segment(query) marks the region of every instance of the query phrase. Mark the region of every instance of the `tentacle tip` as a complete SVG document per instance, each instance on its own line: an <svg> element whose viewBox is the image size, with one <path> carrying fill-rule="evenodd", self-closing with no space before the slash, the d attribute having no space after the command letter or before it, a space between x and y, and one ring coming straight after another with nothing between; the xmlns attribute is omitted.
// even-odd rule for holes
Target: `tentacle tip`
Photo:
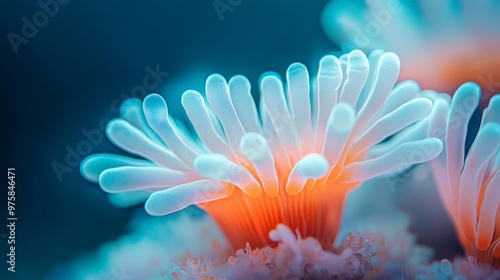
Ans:
<svg viewBox="0 0 500 280"><path fill-rule="evenodd" d="M342 103L338 103L335 107L335 109L337 109L339 113L343 115L347 115L350 117L355 117L355 112L354 108L350 105L344 102L340 102Z"/></svg>
<svg viewBox="0 0 500 280"><path fill-rule="evenodd" d="M109 133L122 130L126 128L129 124L124 119L120 118L114 118L107 123L106 128L106 132Z"/></svg>
<svg viewBox="0 0 500 280"><path fill-rule="evenodd" d="M98 181L100 186L102 190L108 193L115 193L122 192L122 190L118 187L123 183L119 180L122 179L123 181L123 178L117 175L114 168L110 168L112 169L107 169L102 172L99 176Z"/></svg>
<svg viewBox="0 0 500 280"><path fill-rule="evenodd" d="M240 141L240 145L239 147L242 152L245 156L251 160L259 160L263 156L267 146L267 142L263 136L257 133L251 132L245 134Z"/></svg>
<svg viewBox="0 0 500 280"><path fill-rule="evenodd" d="M474 97L474 101L478 102L481 96L481 89L479 85L473 82L467 82L458 87L455 93L455 96L463 96L461 95Z"/></svg>
<svg viewBox="0 0 500 280"><path fill-rule="evenodd" d="M379 62L380 64L391 68L395 68L399 70L401 64L400 59L398 55L392 52L384 52L380 57Z"/></svg>
<svg viewBox="0 0 500 280"><path fill-rule="evenodd" d="M218 170L225 165L228 160L224 155L218 154L213 153L211 154L202 154L196 157L193 163L193 168L201 174L207 176L205 175L211 174L214 170Z"/></svg>
<svg viewBox="0 0 500 280"><path fill-rule="evenodd" d="M360 50L357 49L352 51L348 54L348 68L358 71L368 71L369 69L369 63L368 59L365 54L365 53Z"/></svg>
<svg viewBox="0 0 500 280"><path fill-rule="evenodd" d="M307 68L301 63L300 63L297 62L290 65L287 70L287 77L292 79L298 76L303 75L308 73Z"/></svg>
<svg viewBox="0 0 500 280"><path fill-rule="evenodd" d="M79 167L80 174L87 180L92 181L94 181L89 178L90 173L88 169L90 165L95 158L99 156L99 154L95 154L88 156L83 159L80 164Z"/></svg>
<svg viewBox="0 0 500 280"><path fill-rule="evenodd" d="M148 102L159 101L160 99L163 100L163 97L157 93L150 93L152 94L148 94L144 99L145 103L147 100Z"/></svg>
<svg viewBox="0 0 500 280"><path fill-rule="evenodd" d="M329 165L327 159L321 155L317 154L309 154L304 157L300 162L299 166L299 172L308 178L317 179L325 176L329 169Z"/></svg>
<svg viewBox="0 0 500 280"><path fill-rule="evenodd" d="M278 73L271 71L269 71L262 74L259 79L259 84L261 88L261 89L265 86L270 84L277 85L281 86L282 83L280 75Z"/></svg>
<svg viewBox="0 0 500 280"><path fill-rule="evenodd" d="M333 55L325 55L320 59L319 64L318 76L334 77L338 77L339 78L339 80L342 75L342 73L339 58Z"/></svg>
<svg viewBox="0 0 500 280"><path fill-rule="evenodd" d="M334 107L333 112L330 117L334 125L334 129L338 132L343 134L347 134L351 132L354 126L356 119L356 115L355 111L353 107L346 103L339 103Z"/></svg>
<svg viewBox="0 0 500 280"><path fill-rule="evenodd" d="M269 232L269 238L273 241L275 242L279 242L281 239L279 232L275 229L274 229Z"/></svg>
<svg viewBox="0 0 500 280"><path fill-rule="evenodd" d="M155 216L162 216L167 215L176 211L178 210L173 210L168 207L169 205L168 201L165 201L165 197L160 194L156 193L154 193L150 195L150 196L146 201L144 207L145 211L150 215Z"/></svg>
<svg viewBox="0 0 500 280"><path fill-rule="evenodd" d="M194 90L186 90L182 95L181 100L181 104L184 106L189 103L194 103L199 100L203 98L202 97L200 93Z"/></svg>
<svg viewBox="0 0 500 280"><path fill-rule="evenodd" d="M221 74L216 73L209 75L207 78L207 83L210 82L224 82L226 81L224 77Z"/></svg>
<svg viewBox="0 0 500 280"><path fill-rule="evenodd" d="M248 89L252 88L251 87L251 83L250 82L245 76L241 75L236 75L232 77L231 77L228 83L230 88L237 87L242 87Z"/></svg>
<svg viewBox="0 0 500 280"><path fill-rule="evenodd" d="M130 98L123 101L123 102L120 106L119 110L120 112L120 116L124 117L125 116L129 113L130 110L133 110L141 107L142 105L142 101L137 98Z"/></svg>
<svg viewBox="0 0 500 280"><path fill-rule="evenodd" d="M482 251L483 251L487 250L490 246L490 241L489 241L484 238L477 238L476 240L476 244L475 244L477 248L478 249Z"/></svg>
<svg viewBox="0 0 500 280"><path fill-rule="evenodd" d="M428 143L429 141L430 147L426 150L429 151L430 151L430 156L429 160L433 159L440 155L442 152L444 148L444 145L441 139L434 137L430 137L432 138L428 138Z"/></svg>
<svg viewBox="0 0 500 280"><path fill-rule="evenodd" d="M492 106L490 107L496 106L500 106L500 93L496 94L491 98L489 103L489 107Z"/></svg>
<svg viewBox="0 0 500 280"><path fill-rule="evenodd" d="M480 130L480 133L482 133L489 136L490 137L495 138L499 138L500 136L500 123L491 122L487 122Z"/></svg>
<svg viewBox="0 0 500 280"><path fill-rule="evenodd" d="M228 85L225 78L220 74L212 74L207 78L206 83L206 92L208 97L212 94L210 93L217 93L221 91L226 91L228 86Z"/></svg>
<svg viewBox="0 0 500 280"><path fill-rule="evenodd" d="M168 107L165 101L161 95L157 94L151 94L145 97L143 104L143 108L146 118L148 122L153 119L168 119Z"/></svg>
<svg viewBox="0 0 500 280"><path fill-rule="evenodd" d="M379 49L376 49L372 50L369 54L369 56L380 56L385 53L387 52L383 49L377 48Z"/></svg>
<svg viewBox="0 0 500 280"><path fill-rule="evenodd" d="M410 88L415 91L421 91L421 87L419 83L415 80L406 80L399 82L399 85L404 86ZM435 91L429 90L425 90L429 92L434 92L435 94Z"/></svg>

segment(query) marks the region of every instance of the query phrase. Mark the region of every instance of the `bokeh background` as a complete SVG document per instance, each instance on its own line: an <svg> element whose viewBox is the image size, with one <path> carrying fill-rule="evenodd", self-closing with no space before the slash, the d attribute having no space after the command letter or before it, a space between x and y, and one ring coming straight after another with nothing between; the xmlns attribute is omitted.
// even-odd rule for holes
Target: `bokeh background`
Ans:
<svg viewBox="0 0 500 280"><path fill-rule="evenodd" d="M0 223L1 258L0 279L41 279L58 266L80 255L94 251L102 244L115 239L127 231L127 224L133 212L143 206L122 209L112 206L99 187L84 180L78 170L79 153L74 154L88 139L84 131L102 132L100 125L109 119L118 116L116 106L132 94L142 98L144 93L140 90L144 77L154 68L165 74L158 77L156 86L146 93L158 92L166 97L173 115L181 117L180 96L187 89L203 90L205 77L216 71L228 78L233 75L242 74L248 77L256 90L259 76L266 71L275 71L283 75L288 65L294 62L302 62L315 72L317 62L322 55L338 51L338 47L329 41L320 26L320 14L328 0L307 1L291 0L268 1L230 0L210 1L178 0L156 1L89 1L68 0L65 4L58 4L58 11L25 42L20 44L17 52L9 40L9 33L23 34L24 17L33 23L33 16L43 9L37 1L1 1L0 6L1 62L0 89L2 96L3 150L1 168L16 167L16 200L17 228L16 275L7 274L5 260L7 229ZM105 139L93 142L87 153L107 152L118 154L124 153ZM5 222L7 189L0 190L1 220ZM214 7L215 1L227 4L238 3L220 15Z"/></svg>

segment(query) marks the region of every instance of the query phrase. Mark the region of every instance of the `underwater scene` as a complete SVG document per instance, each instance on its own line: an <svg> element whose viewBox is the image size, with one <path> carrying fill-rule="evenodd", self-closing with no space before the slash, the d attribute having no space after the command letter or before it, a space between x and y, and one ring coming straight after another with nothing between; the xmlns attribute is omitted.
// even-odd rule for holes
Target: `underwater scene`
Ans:
<svg viewBox="0 0 500 280"><path fill-rule="evenodd" d="M0 239L2 265L0 279L41 280L116 280L377 279L500 280L500 0L375 0L259 1L237 0L110 1L44 0L2 3L5 13L0 19L3 35L0 87L4 101L4 186L2 192Z"/></svg>

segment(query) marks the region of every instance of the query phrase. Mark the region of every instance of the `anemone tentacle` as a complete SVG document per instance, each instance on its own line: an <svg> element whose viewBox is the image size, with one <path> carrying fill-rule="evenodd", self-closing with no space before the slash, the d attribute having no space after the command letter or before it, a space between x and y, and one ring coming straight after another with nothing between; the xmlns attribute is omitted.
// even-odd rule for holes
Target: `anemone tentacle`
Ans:
<svg viewBox="0 0 500 280"><path fill-rule="evenodd" d="M259 87L261 97L258 106L253 101L249 80L242 76L235 76L227 82L221 75L215 74L208 77L206 84L206 101L202 94L192 90L186 91L182 97L182 104L195 131L193 134L171 116L165 100L158 94L148 95L142 104L136 100L124 103L122 118L111 121L107 128L107 136L120 148L147 159L141 160L102 154L90 156L83 162L81 170L85 177L95 181L97 177L102 188L109 192L147 191L151 193L145 205L146 211L153 215L165 215L195 204L207 211L219 225L234 248L243 248L247 242L254 248L274 244L267 234L280 223L300 232L303 237L314 237L324 244L332 244L338 233L345 195L364 181L393 171L399 167L427 161L437 156L442 151L442 142L438 139L414 132L415 136L382 142L387 138L401 131L411 130L425 130L433 105L427 97L418 97L419 87L413 82L404 82L394 88L400 69L399 58L394 54L376 50L367 57L363 52L356 50L339 58L329 54L320 60L318 72L312 83L305 65L293 63L286 72L286 87L276 73L267 73L261 77ZM426 150L416 157L414 151Z"/></svg>
<svg viewBox="0 0 500 280"><path fill-rule="evenodd" d="M451 101L441 95L435 94L434 99L435 106L432 115L432 124L429 128L429 135L442 138L444 145L444 152L431 162L436 183L443 203L455 227L459 240L467 254L482 263L490 264L496 267L500 267L500 142L500 95L496 95L491 99L488 107L484 110L479 130L466 156L465 147L468 123L480 100L480 87L470 82L461 86L456 92Z"/></svg>

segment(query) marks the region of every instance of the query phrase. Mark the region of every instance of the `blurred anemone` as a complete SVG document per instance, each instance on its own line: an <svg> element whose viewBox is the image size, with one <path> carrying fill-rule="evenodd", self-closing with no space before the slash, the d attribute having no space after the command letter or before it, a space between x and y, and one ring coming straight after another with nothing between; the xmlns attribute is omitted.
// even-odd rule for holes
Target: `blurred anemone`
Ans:
<svg viewBox="0 0 500 280"><path fill-rule="evenodd" d="M192 133L177 120L169 115L167 105L160 95L154 94L147 96L142 104L137 100L124 104L122 118L112 120L107 127L107 134L110 140L122 149L146 159L138 159L106 154L93 155L85 159L81 166L82 174L92 181L98 181L102 189L111 193L138 191L151 193L145 205L146 211L153 215L165 215L195 204L205 210L217 223L234 249L243 248L248 242L252 248L277 244L268 234L279 224L283 224L306 237L313 237L326 247L333 243L338 234L343 205L347 193L368 179L434 158L442 151L442 144L439 139L426 137L423 121L432 112L432 102L424 97L417 97L420 88L412 81L402 83L393 88L398 77L400 66L396 54L373 51L368 58L361 51L357 50L338 58L329 54L320 60L318 73L311 90L309 73L303 64L293 63L286 72L286 88L276 73L265 73L260 80L261 97L258 111L252 98L249 80L242 76L235 76L227 82L221 75L211 75L206 82L207 105L202 94L190 89L182 95L182 104L196 133ZM405 130L389 141L383 141L401 130Z"/></svg>
<svg viewBox="0 0 500 280"><path fill-rule="evenodd" d="M431 162L432 168L441 199L454 226L460 242L467 255L482 263L489 264L496 268L500 268L500 122L500 95L495 96L491 99L488 107L484 110L479 131L465 157L465 145L468 123L480 100L480 87L470 82L461 86L456 92L451 101L448 96L440 94L434 94L434 107L429 134L442 139L444 146L444 152Z"/></svg>
<svg viewBox="0 0 500 280"><path fill-rule="evenodd" d="M359 1L345 0L333 0L325 8L322 15L322 25L330 39L345 50L357 48L367 51L379 48L397 53L401 58L402 64L401 79L412 78L419 82L424 89L430 89L451 94L460 84L471 81L478 83L483 90L483 107L487 104L492 95L500 91L500 27L500 1L479 1L469 0L459 1L445 0L441 1L427 0L410 1L404 0L364 0Z"/></svg>

